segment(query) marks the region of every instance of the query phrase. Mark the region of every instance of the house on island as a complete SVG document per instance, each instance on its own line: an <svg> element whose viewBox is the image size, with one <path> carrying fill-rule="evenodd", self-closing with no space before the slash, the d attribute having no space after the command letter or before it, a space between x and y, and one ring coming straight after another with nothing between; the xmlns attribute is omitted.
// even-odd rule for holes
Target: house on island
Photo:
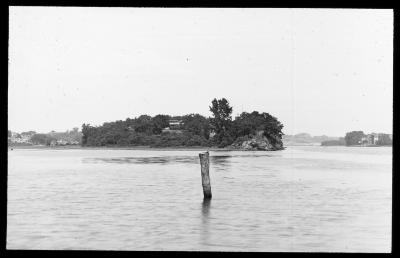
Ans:
<svg viewBox="0 0 400 258"><path fill-rule="evenodd" d="M169 126L163 129L162 128L162 132L177 133L182 133L182 131L184 123L183 124L182 120L175 119L171 119L170 121L169 119Z"/></svg>
<svg viewBox="0 0 400 258"><path fill-rule="evenodd" d="M216 132L212 130L210 130L209 135L210 140L212 138L216 135Z"/></svg>
<svg viewBox="0 0 400 258"><path fill-rule="evenodd" d="M182 129L183 124L182 120L172 119L170 120L169 121L169 127L171 130L175 130Z"/></svg>

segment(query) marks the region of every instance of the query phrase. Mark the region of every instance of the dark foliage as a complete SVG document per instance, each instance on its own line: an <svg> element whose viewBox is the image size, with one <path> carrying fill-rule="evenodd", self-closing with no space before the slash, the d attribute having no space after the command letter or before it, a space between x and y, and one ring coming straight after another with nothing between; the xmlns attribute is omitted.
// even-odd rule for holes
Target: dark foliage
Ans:
<svg viewBox="0 0 400 258"><path fill-rule="evenodd" d="M36 145L36 144L43 145L50 145L51 142L56 140L55 138L46 134L34 134L31 138L31 142Z"/></svg>
<svg viewBox="0 0 400 258"><path fill-rule="evenodd" d="M82 124L82 131L83 135L82 140L82 146L108 146L112 145L123 146L142 146L165 147L190 146L209 146L208 136L209 132L207 118L197 114L193 114L182 117L171 117L167 115L157 115L153 117L147 115L143 115L137 118L131 119L129 118L124 121L120 121L105 123L101 126L95 127L88 124ZM181 119L185 122L183 132L180 131L162 132L162 129L168 127L170 119Z"/></svg>
<svg viewBox="0 0 400 258"><path fill-rule="evenodd" d="M389 136L388 134L379 134L378 139L376 143L376 145L384 146L388 146L392 145L392 140Z"/></svg>
<svg viewBox="0 0 400 258"><path fill-rule="evenodd" d="M191 114L180 116L157 115L153 117L146 115L142 115L136 118L128 118L124 121L118 121L105 123L101 126L92 126L88 124L82 124L82 146L107 146L111 145L124 146L142 146L165 147L192 146L213 146L224 147L233 143L238 137L242 138L249 135L254 135L260 132L272 142L281 142L283 125L274 117L266 113L259 113L255 111L251 113L243 113L233 121L231 117L232 109L227 100L224 98L219 100L215 99L212 102L210 107L213 117L207 118L198 114ZM169 127L170 120L175 120L182 121L182 125L179 126L179 130L162 130ZM210 132L216 133L211 139Z"/></svg>
<svg viewBox="0 0 400 258"><path fill-rule="evenodd" d="M337 140L331 140L323 141L321 142L321 146L342 146L346 145L346 142L344 138L342 137Z"/></svg>
<svg viewBox="0 0 400 258"><path fill-rule="evenodd" d="M283 134L282 132L283 126L276 118L267 113L261 113L254 111L251 113L243 112L240 116L236 117L234 121L233 120L232 132L235 138L250 135L262 134L264 136L271 142L274 144L280 142L282 138Z"/></svg>
<svg viewBox="0 0 400 258"><path fill-rule="evenodd" d="M195 135L202 137L208 140L209 139L210 131L210 120L198 114L190 114L182 117L183 127L183 129L188 131Z"/></svg>
<svg viewBox="0 0 400 258"><path fill-rule="evenodd" d="M209 108L213 115L210 119L210 123L211 129L215 134L212 141L220 147L224 147L228 145L233 143L234 137L232 134L232 120L231 116L232 112L232 108L229 103L225 98L223 98L218 100L213 98L211 105L212 104Z"/></svg>
<svg viewBox="0 0 400 258"><path fill-rule="evenodd" d="M361 144L362 139L365 135L363 131L354 131L346 133L345 140L347 146L353 145L357 145Z"/></svg>

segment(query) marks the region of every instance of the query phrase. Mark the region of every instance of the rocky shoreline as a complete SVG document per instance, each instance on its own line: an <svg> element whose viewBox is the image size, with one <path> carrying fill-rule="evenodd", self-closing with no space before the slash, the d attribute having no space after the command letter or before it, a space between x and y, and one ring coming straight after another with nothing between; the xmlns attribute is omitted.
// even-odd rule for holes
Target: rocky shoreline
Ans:
<svg viewBox="0 0 400 258"><path fill-rule="evenodd" d="M283 145L281 141L275 141L278 143L273 143L264 136L257 135L245 140L236 142L229 146L228 148L234 150L239 150L260 151L273 151L282 150L284 149Z"/></svg>

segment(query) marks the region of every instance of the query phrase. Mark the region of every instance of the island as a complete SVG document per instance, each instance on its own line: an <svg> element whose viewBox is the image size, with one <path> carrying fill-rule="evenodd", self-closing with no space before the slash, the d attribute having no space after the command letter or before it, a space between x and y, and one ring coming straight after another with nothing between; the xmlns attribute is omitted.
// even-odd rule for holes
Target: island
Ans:
<svg viewBox="0 0 400 258"><path fill-rule="evenodd" d="M212 116L207 118L199 114L190 114L179 116L174 116L159 114L154 116L142 115L132 119L128 118L124 121L120 120L113 122L109 122L105 123L101 126L92 126L89 124L82 124L82 146L136 146L165 147L193 147L198 146L214 148L220 148L240 150L262 150L274 151L283 149L282 138L282 130L283 126L276 117L264 112L253 111L252 113L244 112L232 119L232 108L226 98L220 99L213 99L209 108Z"/></svg>

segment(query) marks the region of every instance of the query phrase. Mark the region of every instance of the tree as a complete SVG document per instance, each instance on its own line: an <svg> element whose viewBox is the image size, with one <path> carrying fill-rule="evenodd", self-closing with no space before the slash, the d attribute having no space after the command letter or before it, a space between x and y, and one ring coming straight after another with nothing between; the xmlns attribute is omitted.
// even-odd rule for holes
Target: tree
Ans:
<svg viewBox="0 0 400 258"><path fill-rule="evenodd" d="M88 145L90 137L92 137L94 136L95 128L91 126L89 125L91 124L85 124L85 122L82 126L82 138L81 142L82 146Z"/></svg>
<svg viewBox="0 0 400 258"><path fill-rule="evenodd" d="M210 119L211 128L215 133L214 139L219 146L223 147L233 142L232 137L229 131L232 121L231 115L232 111L232 107L230 107L229 102L224 98L218 100L213 98L212 103L213 104L209 107L214 117Z"/></svg>
<svg viewBox="0 0 400 258"><path fill-rule="evenodd" d="M261 113L254 111L251 113L244 112L237 117L236 118L233 123L232 131L235 132L235 137L243 137L249 135L254 135L260 132L272 143L277 143L282 144L281 140L283 135L282 128L283 130L283 126L276 118L271 115L267 113Z"/></svg>
<svg viewBox="0 0 400 258"><path fill-rule="evenodd" d="M389 135L387 134L379 134L378 137L378 141L377 139L376 145L392 145L392 140L391 140Z"/></svg>
<svg viewBox="0 0 400 258"><path fill-rule="evenodd" d="M153 130L152 120L151 116L146 115L142 115L138 117L135 122L135 131L138 132L143 133L152 134Z"/></svg>
<svg viewBox="0 0 400 258"><path fill-rule="evenodd" d="M210 129L210 127L208 119L203 116L199 114L190 114L182 117L183 127L183 129L195 135L196 135L206 138L204 139L209 139Z"/></svg>
<svg viewBox="0 0 400 258"><path fill-rule="evenodd" d="M161 134L162 130L163 129L169 126L169 116L167 115L163 115L159 114L152 118L153 129L153 133L156 134Z"/></svg>
<svg viewBox="0 0 400 258"><path fill-rule="evenodd" d="M364 131L354 131L346 133L345 140L347 146L356 145L361 144L362 138L366 135L362 132Z"/></svg>
<svg viewBox="0 0 400 258"><path fill-rule="evenodd" d="M321 146L342 146L346 145L346 143L343 137L341 137L337 140L329 140L323 141L321 142Z"/></svg>
<svg viewBox="0 0 400 258"><path fill-rule="evenodd" d="M46 145L50 145L51 142L57 139L49 135L43 134L34 134L31 138L31 142L34 144Z"/></svg>
<svg viewBox="0 0 400 258"><path fill-rule="evenodd" d="M282 130L284 125L280 123L277 119L277 118L267 113L262 113L265 122L264 123L262 127L264 131L264 136L265 136L271 141L274 143L281 142L281 141L283 134Z"/></svg>

